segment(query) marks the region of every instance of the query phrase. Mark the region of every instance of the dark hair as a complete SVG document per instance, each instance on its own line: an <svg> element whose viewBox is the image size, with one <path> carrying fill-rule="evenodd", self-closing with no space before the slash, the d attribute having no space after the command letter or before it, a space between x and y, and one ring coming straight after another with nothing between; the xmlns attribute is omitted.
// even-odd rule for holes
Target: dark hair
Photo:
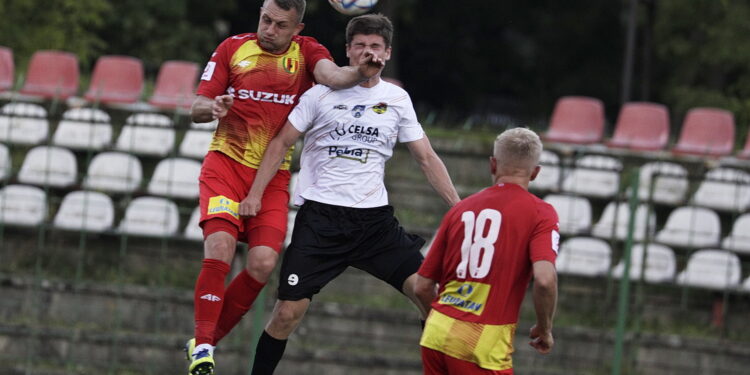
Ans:
<svg viewBox="0 0 750 375"><path fill-rule="evenodd" d="M390 47L391 45L393 34L393 26L389 18L381 14L366 14L351 19L348 24L346 30L346 43L350 44L355 34L369 35L373 34L382 36L385 43L385 47Z"/></svg>
<svg viewBox="0 0 750 375"><path fill-rule="evenodd" d="M297 11L298 17L298 22L302 22L303 17L305 12L306 4L306 0L271 0L278 6L283 9L289 11L287 10L293 9ZM264 4L270 0L265 0Z"/></svg>

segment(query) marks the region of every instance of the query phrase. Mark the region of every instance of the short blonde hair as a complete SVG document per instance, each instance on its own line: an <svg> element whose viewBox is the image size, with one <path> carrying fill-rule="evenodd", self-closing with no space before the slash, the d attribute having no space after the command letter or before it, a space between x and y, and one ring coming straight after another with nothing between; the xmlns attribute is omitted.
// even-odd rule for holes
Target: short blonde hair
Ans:
<svg viewBox="0 0 750 375"><path fill-rule="evenodd" d="M494 145L494 156L497 162L498 168L503 171L524 170L530 174L538 164L543 147L539 136L534 132L525 128L514 128L505 131L497 136Z"/></svg>

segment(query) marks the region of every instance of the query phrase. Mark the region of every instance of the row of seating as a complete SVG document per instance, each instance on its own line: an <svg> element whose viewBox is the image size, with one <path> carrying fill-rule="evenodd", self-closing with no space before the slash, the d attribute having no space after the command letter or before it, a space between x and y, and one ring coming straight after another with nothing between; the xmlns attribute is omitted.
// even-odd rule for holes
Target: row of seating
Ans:
<svg viewBox="0 0 750 375"><path fill-rule="evenodd" d="M656 232L657 215L645 204L640 204L635 212L633 237L634 241L643 241L648 238L665 245L684 248L719 247L739 253L750 254L750 213L743 214L734 220L731 233L722 240L721 220L715 211L702 207L682 206L671 211L662 229ZM559 219L560 233L566 236L589 235L604 239L613 239L624 241L627 237L631 212L627 202L609 202L597 223L593 225L591 204L585 197L551 194L543 199L552 205L558 214Z"/></svg>
<svg viewBox="0 0 750 375"><path fill-rule="evenodd" d="M612 138L604 142L605 119L604 106L600 99L580 96L567 96L559 99L554 108L547 131L543 138L548 142L587 145L604 143L608 148L638 151L663 151L668 147L670 132L670 120L668 108L661 104L645 102L632 102L624 104L619 113ZM735 138L735 122L733 113L722 109L712 108L694 108L688 111L683 121L678 140L671 150L676 155L696 155L708 157L730 156L734 152ZM750 159L750 137L748 137L743 150L739 151L735 156L745 159Z"/></svg>
<svg viewBox="0 0 750 375"><path fill-rule="evenodd" d="M676 274L677 265L674 251L667 246L653 243L647 244L639 243L632 246L631 255L630 278L636 280L643 276L643 280L650 283L666 283L673 282L680 285L716 290L735 290L750 291L750 276L742 283L742 269L739 257L735 254L725 250L709 248L697 250L691 254L684 269ZM611 271L612 277L621 278L624 274L624 264L622 260L611 269L612 251L608 243L601 239L585 237L575 237L566 240L561 245L556 265L558 273L588 277L607 276Z"/></svg>
<svg viewBox="0 0 750 375"><path fill-rule="evenodd" d="M144 72L142 60L128 56L105 55L98 58L93 70L90 83L83 96L88 102L112 104L136 103L142 96L144 85ZM71 53L53 50L40 50L33 54L27 68L23 86L19 89L19 94L46 99L57 99L64 100L76 95L79 89L79 64L77 56ZM147 102L156 107L166 109L189 108L193 100L198 78L199 66L193 62L172 60L166 61L161 65L156 81L153 94ZM15 71L12 50L6 47L0 47L0 92L10 90L13 86Z"/></svg>
<svg viewBox="0 0 750 375"><path fill-rule="evenodd" d="M689 174L685 167L674 162L656 161L646 163L640 167L638 195L640 200L673 206L687 203L723 211L747 211L750 207L750 173L737 168L719 167L708 170L691 199L686 200L689 189ZM530 189L539 192L560 192L600 199L611 199L616 196L620 188L622 164L616 157L600 155L586 155L576 160L574 167L563 168L558 156L551 152L545 150L542 155L542 170L536 180L531 182Z"/></svg>

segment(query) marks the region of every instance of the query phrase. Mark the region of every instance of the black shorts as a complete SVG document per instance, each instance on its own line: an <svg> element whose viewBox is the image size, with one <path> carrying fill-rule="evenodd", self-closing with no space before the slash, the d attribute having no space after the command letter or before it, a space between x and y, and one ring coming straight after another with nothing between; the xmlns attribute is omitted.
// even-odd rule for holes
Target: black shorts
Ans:
<svg viewBox="0 0 750 375"><path fill-rule="evenodd" d="M302 206L296 216L291 243L285 251L281 269L278 296L280 300L298 300L306 298L312 299L327 283L334 279L348 267L352 266L367 272L391 285L400 292L404 281L418 270L423 260L420 250L425 242L421 237L407 233L399 224L393 213L393 208L389 206L370 208L353 208L330 205L308 200Z"/></svg>

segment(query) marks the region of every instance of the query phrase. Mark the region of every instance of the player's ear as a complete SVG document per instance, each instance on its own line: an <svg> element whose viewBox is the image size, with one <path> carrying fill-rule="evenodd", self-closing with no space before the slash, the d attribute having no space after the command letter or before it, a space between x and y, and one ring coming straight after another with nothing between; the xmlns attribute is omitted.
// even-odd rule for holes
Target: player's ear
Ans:
<svg viewBox="0 0 750 375"><path fill-rule="evenodd" d="M530 177L529 181L534 181L538 175L541 169L541 166L537 165L532 172Z"/></svg>
<svg viewBox="0 0 750 375"><path fill-rule="evenodd" d="M494 156L490 156L489 159L490 172L492 176L494 176L496 172L497 168L497 161Z"/></svg>
<svg viewBox="0 0 750 375"><path fill-rule="evenodd" d="M389 61L391 57L392 49L392 47L387 47L386 49L386 53L384 59L385 61Z"/></svg>
<svg viewBox="0 0 750 375"><path fill-rule="evenodd" d="M299 35L300 32L304 29L305 25L304 23L300 22L295 27L294 35Z"/></svg>

